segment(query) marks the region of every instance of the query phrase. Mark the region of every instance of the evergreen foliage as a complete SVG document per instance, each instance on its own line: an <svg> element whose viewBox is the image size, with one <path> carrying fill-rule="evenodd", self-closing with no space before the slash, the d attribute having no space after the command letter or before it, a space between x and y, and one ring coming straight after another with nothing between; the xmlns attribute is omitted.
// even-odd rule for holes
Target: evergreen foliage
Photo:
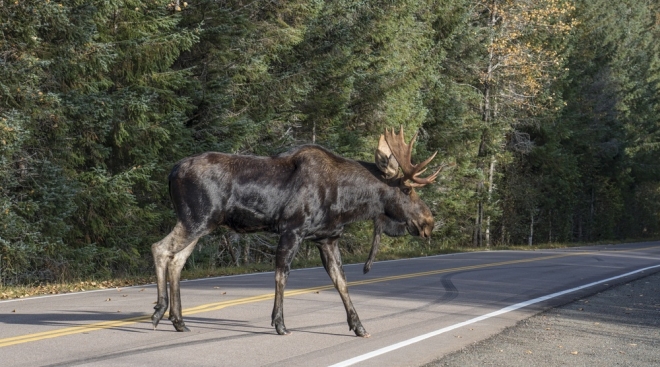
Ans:
<svg viewBox="0 0 660 367"><path fill-rule="evenodd" d="M407 237L385 241L384 247L518 244L561 241L587 241L658 236L660 232L660 120L660 6L653 0L445 0L289 1L285 2L192 0L188 3L165 0L21 0L0 0L0 283L24 283L143 272L151 266L150 245L168 232L174 221L166 183L170 167L181 158L204 151L270 155L300 144L317 143L349 158L372 161L377 138L384 128L403 126L409 136L420 130L416 158L440 151L433 164L456 163L436 184L421 191L439 223L429 245ZM275 242L269 234L238 236L220 231L202 240L191 261L221 265L271 261ZM344 239L346 251L360 253L370 245L370 223L352 225Z"/></svg>

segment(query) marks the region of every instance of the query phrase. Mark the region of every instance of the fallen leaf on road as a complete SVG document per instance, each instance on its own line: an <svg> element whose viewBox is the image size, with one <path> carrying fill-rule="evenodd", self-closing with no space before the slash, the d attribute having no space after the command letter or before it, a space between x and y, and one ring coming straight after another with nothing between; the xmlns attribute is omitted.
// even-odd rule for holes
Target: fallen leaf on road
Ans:
<svg viewBox="0 0 660 367"><path fill-rule="evenodd" d="M572 351L571 354L573 355L577 355L578 353L578 351Z"/></svg>

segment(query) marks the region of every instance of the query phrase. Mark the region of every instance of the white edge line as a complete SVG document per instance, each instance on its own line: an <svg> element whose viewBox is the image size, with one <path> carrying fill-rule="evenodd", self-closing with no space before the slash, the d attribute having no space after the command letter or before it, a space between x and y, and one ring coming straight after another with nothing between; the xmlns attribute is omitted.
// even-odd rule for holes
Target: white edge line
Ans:
<svg viewBox="0 0 660 367"><path fill-rule="evenodd" d="M652 269L660 268L660 265L653 266L640 269L620 275L601 280L573 288L533 299L512 305L490 313L456 324L425 334L382 348L373 351L329 366L330 367L342 367L349 366L404 347L447 332L468 325L494 317L531 305L538 303L589 287L625 277Z"/></svg>

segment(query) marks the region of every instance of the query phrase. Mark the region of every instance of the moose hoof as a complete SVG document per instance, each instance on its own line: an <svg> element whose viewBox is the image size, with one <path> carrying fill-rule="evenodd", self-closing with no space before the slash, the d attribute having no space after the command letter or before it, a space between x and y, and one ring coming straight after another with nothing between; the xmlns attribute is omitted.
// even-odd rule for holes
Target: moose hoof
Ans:
<svg viewBox="0 0 660 367"><path fill-rule="evenodd" d="M179 332L190 332L190 329L186 327L184 321L182 320L178 320L170 319L172 322L175 329Z"/></svg>
<svg viewBox="0 0 660 367"><path fill-rule="evenodd" d="M182 322L180 323L174 323L174 325L175 329L179 332L190 332L190 329L186 327L184 323Z"/></svg>
<svg viewBox="0 0 660 367"><path fill-rule="evenodd" d="M166 309L166 307L159 306L155 306L154 309L156 310L152 316L151 315L151 319L153 326L153 327L155 331L157 327L161 319L162 319Z"/></svg>
<svg viewBox="0 0 660 367"><path fill-rule="evenodd" d="M151 319L154 331L156 329L161 318L160 318L155 314L153 315L152 315Z"/></svg>
<svg viewBox="0 0 660 367"><path fill-rule="evenodd" d="M369 338L371 336L362 326L361 324L354 329L354 331L356 335L357 336L365 338Z"/></svg>
<svg viewBox="0 0 660 367"><path fill-rule="evenodd" d="M288 331L284 325L279 324L275 326L276 330L279 335L290 335L291 333L292 332Z"/></svg>

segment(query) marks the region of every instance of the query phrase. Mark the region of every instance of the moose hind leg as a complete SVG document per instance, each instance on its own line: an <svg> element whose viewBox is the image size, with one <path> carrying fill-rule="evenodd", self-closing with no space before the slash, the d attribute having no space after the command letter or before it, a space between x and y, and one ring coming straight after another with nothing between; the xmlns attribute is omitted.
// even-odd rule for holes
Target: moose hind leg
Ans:
<svg viewBox="0 0 660 367"><path fill-rule="evenodd" d="M155 311L151 318L154 329L155 329L169 307L170 309L170 319L172 319L172 313L177 314L177 310L172 308L173 300L169 297L177 297L179 307L178 314L182 324L180 307L179 280L180 272L186 259L194 247L196 240L191 239L186 233L182 223L178 222L174 228L166 237L152 245L152 253L154 260L156 270L157 282L157 301L154 307ZM168 274L170 283L171 291L168 298L168 287L167 289ZM182 327L175 324L175 328L183 330L184 326ZM176 288L176 292L172 291Z"/></svg>
<svg viewBox="0 0 660 367"><path fill-rule="evenodd" d="M169 319L173 324L176 330L180 332L189 332L190 330L186 327L182 317L182 309L180 293L180 276L187 259L194 249L198 239L195 239L182 250L171 256L167 267L170 284L170 310Z"/></svg>
<svg viewBox="0 0 660 367"><path fill-rule="evenodd" d="M293 259L302 240L299 236L288 233L281 235L276 253L276 259L275 282L276 284L274 306L272 314L272 321L271 325L274 326L279 335L288 335L292 333L287 330L284 324L283 311L283 295L287 280L290 270L290 266Z"/></svg>
<svg viewBox="0 0 660 367"><path fill-rule="evenodd" d="M172 240L174 230L162 240L152 245L152 254L154 259L157 281L157 301L154 307L155 311L151 318L154 330L155 330L158 324L163 317L168 308L169 304L167 286L167 269L169 257L169 251L167 250Z"/></svg>
<svg viewBox="0 0 660 367"><path fill-rule="evenodd" d="M288 276L288 272L276 270L275 275L276 288L275 293L275 298L274 305L271 317L272 321L270 325L275 327L276 331L279 335L288 335L292 333L286 329L283 317L283 293L286 282Z"/></svg>
<svg viewBox="0 0 660 367"><path fill-rule="evenodd" d="M350 298L346 280L342 265L341 257L338 245L338 238L333 238L319 242L318 246L323 264L335 287L338 291L345 307L347 314L347 321L349 325L349 330L353 330L357 336L366 337L370 337L370 334L365 330L360 321L357 313Z"/></svg>

